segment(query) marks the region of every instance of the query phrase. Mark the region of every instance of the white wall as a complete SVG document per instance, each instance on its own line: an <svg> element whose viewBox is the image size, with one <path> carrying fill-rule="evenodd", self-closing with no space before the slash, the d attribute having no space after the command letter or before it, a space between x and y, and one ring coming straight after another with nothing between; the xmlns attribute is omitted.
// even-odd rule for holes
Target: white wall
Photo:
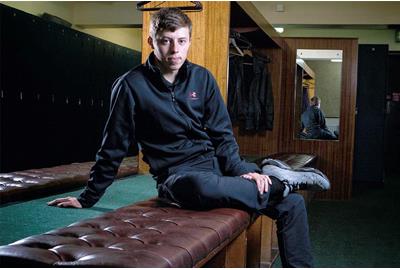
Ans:
<svg viewBox="0 0 400 270"><path fill-rule="evenodd" d="M266 18L270 24L295 24L300 25L305 24L316 25L377 25L400 24L400 1L253 1L253 3ZM284 11L279 13L276 9L278 4L283 5Z"/></svg>
<svg viewBox="0 0 400 270"><path fill-rule="evenodd" d="M389 44L389 50L400 50L400 43L395 43L395 30L386 28L391 24L400 25L400 1L336 1L310 1L306 2L302 1L254 1L253 3L268 21L272 26L283 26L286 30L280 35L284 37L340 37L359 38L359 44ZM276 11L277 5L282 4L284 8L283 12Z"/></svg>

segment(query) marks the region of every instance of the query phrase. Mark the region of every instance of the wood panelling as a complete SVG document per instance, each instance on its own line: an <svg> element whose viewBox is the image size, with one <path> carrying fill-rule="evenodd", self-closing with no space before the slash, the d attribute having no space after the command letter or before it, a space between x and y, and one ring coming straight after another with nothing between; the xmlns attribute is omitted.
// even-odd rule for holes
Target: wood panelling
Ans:
<svg viewBox="0 0 400 270"><path fill-rule="evenodd" d="M355 112L356 89L357 77L357 53L358 47L356 39L337 39L315 38L285 38L284 62L283 77L280 108L282 133L280 135L278 141L278 151L283 152L310 153L318 155L316 167L322 170L328 177L331 181L331 190L324 193L319 193L315 196L320 199L349 199L351 195L354 140ZM294 116L295 100L295 83L296 51L298 48L305 49L339 49L343 51L341 94L340 126L339 141L307 140L301 140L294 137L294 127L295 120Z"/></svg>

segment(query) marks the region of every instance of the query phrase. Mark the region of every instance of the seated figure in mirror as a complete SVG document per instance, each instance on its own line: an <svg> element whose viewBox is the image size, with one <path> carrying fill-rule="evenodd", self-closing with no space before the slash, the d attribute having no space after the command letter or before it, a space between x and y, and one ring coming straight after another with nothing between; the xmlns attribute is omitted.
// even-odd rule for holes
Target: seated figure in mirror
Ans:
<svg viewBox="0 0 400 270"><path fill-rule="evenodd" d="M325 115L320 108L321 104L321 99L315 95L311 100L310 106L302 113L301 117L301 121L302 129L300 135L301 138L306 139L319 139L334 140L338 139L336 135L329 130L326 125Z"/></svg>

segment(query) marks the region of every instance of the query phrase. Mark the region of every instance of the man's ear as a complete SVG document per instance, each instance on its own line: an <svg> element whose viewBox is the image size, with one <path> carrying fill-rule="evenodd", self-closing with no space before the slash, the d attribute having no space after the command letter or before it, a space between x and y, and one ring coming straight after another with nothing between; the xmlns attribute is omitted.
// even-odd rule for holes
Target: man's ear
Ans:
<svg viewBox="0 0 400 270"><path fill-rule="evenodd" d="M150 35L147 40L148 43L153 50L154 48L153 43L153 39Z"/></svg>

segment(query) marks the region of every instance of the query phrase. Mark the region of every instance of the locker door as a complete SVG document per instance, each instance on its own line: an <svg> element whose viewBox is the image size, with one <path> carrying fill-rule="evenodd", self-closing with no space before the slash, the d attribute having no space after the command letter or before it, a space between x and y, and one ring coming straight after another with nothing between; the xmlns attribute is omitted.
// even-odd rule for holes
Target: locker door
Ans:
<svg viewBox="0 0 400 270"><path fill-rule="evenodd" d="M383 183L384 165L383 145L384 131L385 109L385 97L387 81L387 74L386 76L388 45L360 45L359 50L357 98L357 113L356 118L355 141L354 172L353 180L356 182L366 182Z"/></svg>

